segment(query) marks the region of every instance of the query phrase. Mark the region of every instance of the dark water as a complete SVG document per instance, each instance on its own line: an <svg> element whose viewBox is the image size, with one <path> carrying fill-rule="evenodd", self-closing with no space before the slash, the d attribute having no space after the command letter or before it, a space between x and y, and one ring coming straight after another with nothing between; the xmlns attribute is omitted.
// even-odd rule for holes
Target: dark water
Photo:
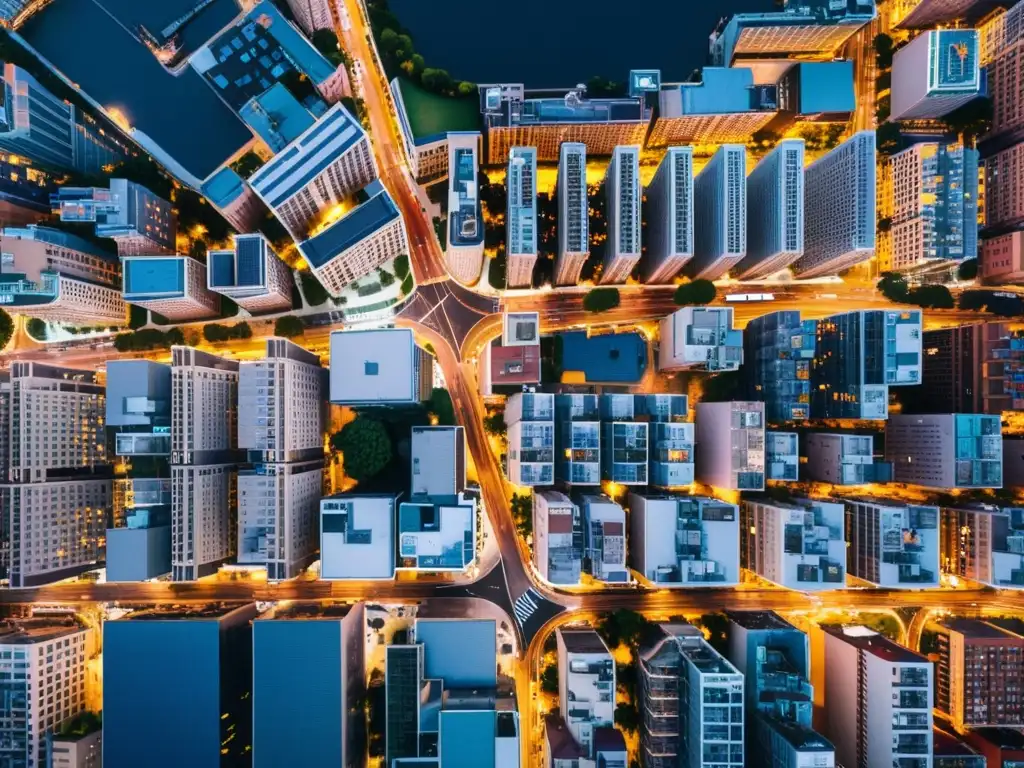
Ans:
<svg viewBox="0 0 1024 768"><path fill-rule="evenodd" d="M416 48L429 66L447 69L453 77L474 82L523 82L529 87L568 87L597 75L622 82L630 69L659 68L665 81L680 81L706 62L709 37L721 17L739 12L768 12L775 10L772 0L516 0L389 0L389 6L412 35Z"/></svg>

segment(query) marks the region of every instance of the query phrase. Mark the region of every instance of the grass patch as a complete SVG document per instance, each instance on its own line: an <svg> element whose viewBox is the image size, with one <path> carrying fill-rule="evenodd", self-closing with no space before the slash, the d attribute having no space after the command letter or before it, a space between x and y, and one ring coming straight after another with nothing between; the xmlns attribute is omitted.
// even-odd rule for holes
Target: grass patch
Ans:
<svg viewBox="0 0 1024 768"><path fill-rule="evenodd" d="M420 138L452 131L474 131L482 128L478 96L462 97L447 97L429 92L405 78L399 78L400 91L414 138Z"/></svg>

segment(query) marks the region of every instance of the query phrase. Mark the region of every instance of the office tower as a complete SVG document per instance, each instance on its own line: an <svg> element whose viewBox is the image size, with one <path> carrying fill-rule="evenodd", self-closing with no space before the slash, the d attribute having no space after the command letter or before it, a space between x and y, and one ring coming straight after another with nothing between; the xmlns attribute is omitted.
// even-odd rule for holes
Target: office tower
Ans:
<svg viewBox="0 0 1024 768"><path fill-rule="evenodd" d="M323 443L326 372L320 367L320 358L286 340L274 338L267 340L265 360L239 363L238 372L238 449L246 451L254 467L238 473L238 560L240 564L265 565L269 579L292 579L313 561L317 547L317 517L323 489L324 452Z"/></svg>
<svg viewBox="0 0 1024 768"><path fill-rule="evenodd" d="M816 324L813 320L802 321L798 309L770 313L750 320L743 332L743 357L748 396L752 399L764 399L766 420L771 423L803 420L809 418L810 386L810 367L815 354Z"/></svg>
<svg viewBox="0 0 1024 768"><path fill-rule="evenodd" d="M141 754L150 768L215 768L246 763L252 742L252 689L253 620L258 615L255 604L223 606L168 606L133 612L103 624L103 764L109 768L126 768L137 765Z"/></svg>
<svg viewBox="0 0 1024 768"><path fill-rule="evenodd" d="M314 274L330 295L337 298L345 286L371 273L401 255L408 253L409 247L403 218L394 201L379 180L375 180L358 193L358 206L299 245L299 249Z"/></svg>
<svg viewBox="0 0 1024 768"><path fill-rule="evenodd" d="M686 307L679 309L661 321L658 371L695 370L716 372L737 370L743 360L743 332L734 327L733 307Z"/></svg>
<svg viewBox="0 0 1024 768"><path fill-rule="evenodd" d="M774 480L796 482L799 478L799 433L766 430L766 480Z"/></svg>
<svg viewBox="0 0 1024 768"><path fill-rule="evenodd" d="M836 761L842 765L913 765L931 768L932 706L932 663L926 658L863 626L826 627L824 638L827 734L835 747Z"/></svg>
<svg viewBox="0 0 1024 768"><path fill-rule="evenodd" d="M411 469L410 493L414 496L453 496L462 493L466 487L465 436L463 426L413 426L411 432L411 445L410 449Z"/></svg>
<svg viewBox="0 0 1024 768"><path fill-rule="evenodd" d="M663 488L674 488L692 485L694 477L694 457L695 425L688 421L688 399L686 395L651 394L636 396L635 408L639 416L646 417L649 423L649 481L651 485Z"/></svg>
<svg viewBox="0 0 1024 768"><path fill-rule="evenodd" d="M640 750L645 768L674 768L680 765L744 766L744 676L706 642L698 628L685 624L661 624L659 636L641 645L638 662L639 671L638 702L641 715Z"/></svg>
<svg viewBox="0 0 1024 768"><path fill-rule="evenodd" d="M811 417L819 418L887 419L888 414L888 387L917 384L921 378L922 352L922 312L915 310L894 311L878 310L864 310L843 313L818 320L815 357L812 363L810 377Z"/></svg>
<svg viewBox="0 0 1024 768"><path fill-rule="evenodd" d="M203 184L199 190L237 232L252 232L257 228L268 212L262 201L243 178L229 166L224 166Z"/></svg>
<svg viewBox="0 0 1024 768"><path fill-rule="evenodd" d="M656 70L631 70L629 74L629 92L625 96L588 98L585 86L578 85L569 90L550 89L528 92L521 83L485 84L479 86L482 119L485 127L488 151L487 165L504 163L512 146L529 146L538 148L538 161L551 162L558 160L562 143L583 143L591 156L612 156L617 146L642 144L651 116L651 109L645 97L646 93L656 93L660 86L660 72Z"/></svg>
<svg viewBox="0 0 1024 768"><path fill-rule="evenodd" d="M639 170L639 146L622 146L615 149L602 182L606 199L606 211L608 226L608 237L600 284L624 283L641 257L641 184Z"/></svg>
<svg viewBox="0 0 1024 768"><path fill-rule="evenodd" d="M332 206L342 203L348 196L372 182L378 175L367 135L357 120L339 102L252 175L249 180L250 186L295 238L302 241L318 216Z"/></svg>
<svg viewBox="0 0 1024 768"><path fill-rule="evenodd" d="M0 673L4 678L5 695L0 703L0 738L3 744L4 759L9 765L27 768L43 768L50 764L47 759L47 738L86 711L85 690L87 651L90 630L66 617L7 619L0 626Z"/></svg>
<svg viewBox="0 0 1024 768"><path fill-rule="evenodd" d="M692 278L714 280L723 276L745 257L747 250L747 219L746 150L745 145L727 144L720 147L697 176L694 183L695 205L695 244L694 257L686 267Z"/></svg>
<svg viewBox="0 0 1024 768"><path fill-rule="evenodd" d="M624 485L646 485L648 481L648 448L650 423L639 420L633 394L601 394L600 413L602 421L603 442L601 455L603 480Z"/></svg>
<svg viewBox="0 0 1024 768"><path fill-rule="evenodd" d="M580 508L563 493L555 491L535 491L533 495L533 562L541 577L552 584L565 585L579 584L582 567L583 554L584 524Z"/></svg>
<svg viewBox="0 0 1024 768"><path fill-rule="evenodd" d="M555 416L554 395L547 393L516 393L508 399L504 415L508 439L507 473L510 482L517 485L551 485L554 481Z"/></svg>
<svg viewBox="0 0 1024 768"><path fill-rule="evenodd" d="M432 357L416 345L412 331L406 328L376 328L378 329L335 331L330 335L330 402L343 405L382 406L410 405L429 399L432 385Z"/></svg>
<svg viewBox="0 0 1024 768"><path fill-rule="evenodd" d="M765 500L743 500L742 548L746 550L744 559L747 567L761 577L780 586L801 591L811 591L843 588L845 584L846 561L845 514L843 504L804 498L796 498L790 503Z"/></svg>
<svg viewBox="0 0 1024 768"><path fill-rule="evenodd" d="M207 288L211 291L229 297L245 310L252 312L284 311L291 307L291 293L294 283L291 271L275 253L264 235L256 233L233 236L233 250L207 251Z"/></svg>
<svg viewBox="0 0 1024 768"><path fill-rule="evenodd" d="M892 416L886 426L885 444L886 458L894 463L893 476L895 481L939 489L960 488L1002 488L1002 441L1000 416L976 414L955 414L909 415L899 414Z"/></svg>
<svg viewBox="0 0 1024 768"><path fill-rule="evenodd" d="M978 152L959 143L947 144L929 142L915 145L889 158L892 178L892 248L890 270L907 271L944 265L977 257L978 208Z"/></svg>
<svg viewBox="0 0 1024 768"><path fill-rule="evenodd" d="M595 729L613 725L616 696L615 662L603 641L596 631L580 629L575 630L559 629L556 633L559 679L559 704L566 724L574 739L588 756L594 756L595 746Z"/></svg>
<svg viewBox="0 0 1024 768"><path fill-rule="evenodd" d="M326 0L287 0L287 4L296 22L307 36L312 38L317 30L323 29L334 30L334 25L330 3Z"/></svg>
<svg viewBox="0 0 1024 768"><path fill-rule="evenodd" d="M621 583L629 580L627 568L626 518L623 508L603 494L581 494L578 500L583 514L584 567L591 576L600 581Z"/></svg>
<svg viewBox="0 0 1024 768"><path fill-rule="evenodd" d="M72 171L85 175L97 174L106 166L115 165L128 158L129 153L126 147L101 130L90 117L84 115L76 106L56 97L23 68L8 62L3 65L3 107L0 111L0 148L27 158L34 162L60 172Z"/></svg>
<svg viewBox="0 0 1024 768"><path fill-rule="evenodd" d="M600 484L601 464L600 445L601 431L598 396L594 394L557 394L555 398L556 421L555 442L556 467L555 474L558 481L570 485L596 485Z"/></svg>
<svg viewBox="0 0 1024 768"><path fill-rule="evenodd" d="M531 287L533 270L538 254L537 209L536 193L537 153L533 147L511 147L506 180L507 190L506 233L507 277L507 288Z"/></svg>
<svg viewBox="0 0 1024 768"><path fill-rule="evenodd" d="M973 29L939 29L924 32L896 51L892 67L892 101L891 120L940 119L983 93L979 62L979 32Z"/></svg>
<svg viewBox="0 0 1024 768"><path fill-rule="evenodd" d="M194 580L214 572L218 566L236 554L237 478L236 474L238 406L238 363L189 347L172 347L171 479L172 483L172 577L175 581Z"/></svg>
<svg viewBox="0 0 1024 768"><path fill-rule="evenodd" d="M835 766L834 747L812 729L813 689L809 681L811 652L808 636L774 613L763 611L729 611L729 660L744 676L747 713L747 765L768 768L775 766Z"/></svg>
<svg viewBox="0 0 1024 768"><path fill-rule="evenodd" d="M115 239L119 256L174 254L176 245L176 223L170 203L139 184L124 179L112 178L109 188L60 186L51 197L51 206L63 222L95 224L95 236Z"/></svg>
<svg viewBox="0 0 1024 768"><path fill-rule="evenodd" d="M650 184L646 189L646 216L648 221L647 250L642 271L645 283L670 283L694 255L694 199L693 148L687 147L669 147Z"/></svg>
<svg viewBox="0 0 1024 768"><path fill-rule="evenodd" d="M983 283L992 285L1024 283L1024 263L1022 243L1024 239L1024 231L1014 231L984 240L981 244L979 258L979 278Z"/></svg>
<svg viewBox="0 0 1024 768"><path fill-rule="evenodd" d="M763 490L765 486L765 430L763 402L738 402L698 403L696 407L696 477L698 481L719 488L733 490Z"/></svg>
<svg viewBox="0 0 1024 768"><path fill-rule="evenodd" d="M707 497L675 496L631 492L629 497L630 517L630 566L658 588L693 587L728 587L738 585L740 576L739 537L739 514L736 506Z"/></svg>
<svg viewBox="0 0 1024 768"><path fill-rule="evenodd" d="M985 226L991 228L1009 229L1019 226L1024 220L1024 199L1019 192L1024 181L1021 171L1021 163L1024 156L1024 143L1019 143L1000 150L985 158ZM1014 250L1007 254L1012 256L1014 263L1018 263ZM1013 235L1004 234L999 237L1013 239ZM1006 280L1005 273L999 272Z"/></svg>
<svg viewBox="0 0 1024 768"><path fill-rule="evenodd" d="M894 501L849 498L844 500L846 508L847 568L849 575L881 587L903 589L917 589L939 586L940 551L938 507L909 505Z"/></svg>
<svg viewBox="0 0 1024 768"><path fill-rule="evenodd" d="M321 560L320 579L327 580L359 579L366 580L385 580L394 578L396 566L396 537L398 496L363 494L337 494L320 500L320 548Z"/></svg>
<svg viewBox="0 0 1024 768"><path fill-rule="evenodd" d="M481 138L479 132L459 132L448 134L448 163L449 167L447 245L445 249L445 260L449 273L458 281L467 284L474 284L479 280L483 264L484 252L484 224L478 190L479 157Z"/></svg>
<svg viewBox="0 0 1024 768"><path fill-rule="evenodd" d="M8 227L0 231L0 250L3 254L3 271L0 275L0 302L9 313L27 314L47 320L86 324L124 324L126 316L126 306L121 296L120 265L117 258L79 237L53 228L31 225L21 228Z"/></svg>
<svg viewBox="0 0 1024 768"><path fill-rule="evenodd" d="M276 768L283 765L349 765L364 748L364 716L361 704L365 688L365 609L362 603L349 606L322 605L315 603L292 603L278 608L252 623L253 694L252 699L252 768Z"/></svg>
<svg viewBox="0 0 1024 768"><path fill-rule="evenodd" d="M203 263L188 256L149 257L140 256L122 258L124 287L123 298L128 304L134 304L162 315L172 322L195 321L217 317L220 307L220 296L207 288L207 268Z"/></svg>
<svg viewBox="0 0 1024 768"><path fill-rule="evenodd" d="M1024 538L1024 509L1017 507L997 507L985 504L967 502L957 507L942 507L940 529L942 533L941 560L944 571L1000 589L1024 589L1024 547L1020 546Z"/></svg>
<svg viewBox="0 0 1024 768"><path fill-rule="evenodd" d="M760 160L747 179L747 254L735 267L741 279L762 279L786 268L804 254L804 141L800 139L786 139L779 142L773 150Z"/></svg>
<svg viewBox="0 0 1024 768"><path fill-rule="evenodd" d="M874 436L842 433L821 433L813 432L806 435L808 460L805 466L808 480L839 485L855 485L888 482L892 480L892 462L874 459Z"/></svg>
<svg viewBox="0 0 1024 768"><path fill-rule="evenodd" d="M792 265L793 270L801 279L832 275L868 259L874 254L876 222L876 180L875 131L861 131L820 157L805 169L804 193L805 197L804 255Z"/></svg>
<svg viewBox="0 0 1024 768"><path fill-rule="evenodd" d="M555 285L575 285L579 280L580 272L589 255L589 218L588 195L586 178L587 148L585 144L566 142L560 146L557 182L557 194L559 205L559 219L558 224L559 246L555 267Z"/></svg>

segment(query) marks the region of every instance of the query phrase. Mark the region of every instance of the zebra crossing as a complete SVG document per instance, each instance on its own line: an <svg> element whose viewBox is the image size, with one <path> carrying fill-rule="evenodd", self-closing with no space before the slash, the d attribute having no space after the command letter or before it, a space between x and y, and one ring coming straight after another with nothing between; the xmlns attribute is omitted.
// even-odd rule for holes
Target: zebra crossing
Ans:
<svg viewBox="0 0 1024 768"><path fill-rule="evenodd" d="M526 622L538 608L543 599L532 587L514 601L513 608L517 622L522 629Z"/></svg>

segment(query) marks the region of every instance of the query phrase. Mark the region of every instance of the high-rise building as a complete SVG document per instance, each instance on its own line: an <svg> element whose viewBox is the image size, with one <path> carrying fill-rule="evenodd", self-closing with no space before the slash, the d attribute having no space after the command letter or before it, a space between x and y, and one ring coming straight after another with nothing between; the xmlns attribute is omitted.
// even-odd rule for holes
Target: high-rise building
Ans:
<svg viewBox="0 0 1024 768"><path fill-rule="evenodd" d="M641 183L639 169L640 146L623 146L615 148L602 183L604 188L608 227L608 237L600 284L624 283L641 257Z"/></svg>
<svg viewBox="0 0 1024 768"><path fill-rule="evenodd" d="M915 310L862 310L835 315L818 320L815 357L811 367L811 417L817 418L887 419L888 415L888 388L892 386L913 385L921 380L922 354L922 312Z"/></svg>
<svg viewBox="0 0 1024 768"><path fill-rule="evenodd" d="M959 143L949 144L927 142L915 145L889 158L892 186L891 270L907 271L953 263L977 257L978 209L978 152Z"/></svg>
<svg viewBox="0 0 1024 768"><path fill-rule="evenodd" d="M416 345L412 331L407 328L378 328L376 329L333 331L330 337L330 402L343 405L384 406L411 405L429 399L432 386L432 357Z"/></svg>
<svg viewBox="0 0 1024 768"><path fill-rule="evenodd" d="M1017 507L998 507L977 503L967 503L954 508L944 507L941 512L942 550L942 562L943 570L954 575L976 581L998 589L1024 589L1024 509Z"/></svg>
<svg viewBox="0 0 1024 768"><path fill-rule="evenodd" d="M860 131L806 167L804 184L805 204L804 255L793 264L793 271L803 278L832 275L868 259L874 254L876 223L876 159L874 131Z"/></svg>
<svg viewBox="0 0 1024 768"><path fill-rule="evenodd" d="M784 139L758 163L747 179L747 242L746 255L736 266L737 275L743 279L757 279L766 278L787 267L803 255L804 243L804 141L800 139Z"/></svg>
<svg viewBox="0 0 1024 768"><path fill-rule="evenodd" d="M334 23L331 11L331 6L328 0L287 0L287 4L296 22L307 36L312 38L315 32L321 29L334 30Z"/></svg>
<svg viewBox="0 0 1024 768"><path fill-rule="evenodd" d="M1000 415L956 414L912 415L898 414L891 417L886 426L885 444L886 458L893 462L894 481L939 489L962 488L1002 488L1002 440Z"/></svg>
<svg viewBox="0 0 1024 768"><path fill-rule="evenodd" d="M255 604L240 606L170 606L133 612L103 624L103 764L112 768L138 765L140 754L151 768L212 768L248 762L252 744L253 620L258 615Z"/></svg>
<svg viewBox="0 0 1024 768"><path fill-rule="evenodd" d="M555 268L555 285L574 285L578 282L581 270L589 255L589 219L588 196L586 179L587 147L581 143L564 142L559 149L558 185L559 217L558 223L559 245Z"/></svg>
<svg viewBox="0 0 1024 768"><path fill-rule="evenodd" d="M892 68L892 100L891 119L896 120L940 118L982 94L983 88L980 71L979 48L979 32L973 29L937 29L921 33L895 52Z"/></svg>
<svg viewBox="0 0 1024 768"><path fill-rule="evenodd" d="M694 183L695 207L695 244L694 257L686 267L692 277L713 280L723 276L745 257L747 250L747 220L746 149L744 145L727 144L720 147L697 176Z"/></svg>
<svg viewBox="0 0 1024 768"><path fill-rule="evenodd" d="M581 494L578 499L583 516L584 567L591 576L599 581L622 583L628 581L627 561L626 516L621 506L602 494Z"/></svg>
<svg viewBox="0 0 1024 768"><path fill-rule="evenodd" d="M743 357L748 396L752 399L762 399L765 403L765 415L769 424L807 419L810 414L810 370L815 351L816 337L816 322L811 320L802 321L798 309L770 313L750 320L743 332Z"/></svg>
<svg viewBox="0 0 1024 768"><path fill-rule="evenodd" d="M243 308L251 312L267 312L288 310L292 305L291 293L294 283L290 269L274 252L267 238L259 233L234 235L233 250L207 251L207 289L230 298Z"/></svg>
<svg viewBox="0 0 1024 768"><path fill-rule="evenodd" d="M136 305L160 314L172 322L195 321L216 317L220 307L219 295L208 289L207 268L202 262L187 256L146 257L140 256L122 258L123 278L123 295L125 302Z"/></svg>
<svg viewBox="0 0 1024 768"><path fill-rule="evenodd" d="M874 436L868 434L828 433L813 432L806 434L807 454L806 475L808 480L836 485L855 485L890 482L892 478L892 462L875 459L874 450Z"/></svg>
<svg viewBox="0 0 1024 768"><path fill-rule="evenodd" d="M846 499L847 569L849 575L878 586L887 588L918 589L938 586L940 555L939 526L939 511L937 507L903 504L899 502L867 499Z"/></svg>
<svg viewBox="0 0 1024 768"><path fill-rule="evenodd" d="M533 495L533 534L534 538L533 555L534 564L543 579L554 584L573 585L580 583L584 545L584 524L580 508L563 493L556 491L535 491Z"/></svg>
<svg viewBox="0 0 1024 768"><path fill-rule="evenodd" d="M74 718L64 726L59 734L51 734L47 740L48 768L102 768L102 732L100 720L91 713L87 712Z"/></svg>
<svg viewBox="0 0 1024 768"><path fill-rule="evenodd" d="M1020 90L1022 71L1020 59L1021 46L1024 41L1024 8L1011 7L1004 13L992 14L979 30L980 43L979 58L987 76L987 88L992 104L992 122L989 136L993 138L1005 134L1012 136L1024 123L1024 101L1021 97Z"/></svg>
<svg viewBox="0 0 1024 768"><path fill-rule="evenodd" d="M696 407L696 477L698 481L718 488L732 490L763 490L765 486L765 436L764 403L756 401L741 402L699 402Z"/></svg>
<svg viewBox="0 0 1024 768"><path fill-rule="evenodd" d="M603 480L624 485L646 485L648 481L650 424L645 420L640 420L633 394L601 394L600 407L603 441L601 455Z"/></svg>
<svg viewBox="0 0 1024 768"><path fill-rule="evenodd" d="M644 281L650 283L670 283L694 255L694 199L693 148L687 147L669 147L650 184L646 189L646 216L648 220L647 249L642 271Z"/></svg>
<svg viewBox="0 0 1024 768"><path fill-rule="evenodd" d="M601 459L600 452L601 430L598 398L596 394L569 393L555 395L556 422L555 435L556 477L560 482L570 485L599 485L601 477Z"/></svg>
<svg viewBox="0 0 1024 768"><path fill-rule="evenodd" d="M983 0L921 0L903 19L900 23L900 27L907 29L927 29L959 19L966 19L974 15L978 11L985 11L989 5Z"/></svg>
<svg viewBox="0 0 1024 768"><path fill-rule="evenodd" d="M843 504L804 498L795 498L791 503L763 500L743 500L742 548L745 552L744 566L763 578L785 588L806 591L844 588L846 565L845 514Z"/></svg>
<svg viewBox="0 0 1024 768"><path fill-rule="evenodd" d="M550 485L554 483L555 417L554 395L549 393L516 393L508 399L504 415L508 440L507 473L509 481L517 485Z"/></svg>
<svg viewBox="0 0 1024 768"><path fill-rule="evenodd" d="M886 766L893 765L911 765L932 768L932 663L926 658L863 626L824 627L827 735L835 747L836 762L842 765Z"/></svg>
<svg viewBox="0 0 1024 768"><path fill-rule="evenodd" d="M691 485L694 479L694 457L695 425L688 421L688 399L686 395L659 394L636 395L635 409L640 417L646 417L649 423L649 483L660 488L676 488Z"/></svg>
<svg viewBox="0 0 1024 768"><path fill-rule="evenodd" d="M267 208L245 180L229 166L224 166L199 187L203 195L235 230L241 232L253 232L267 215Z"/></svg>
<svg viewBox="0 0 1024 768"><path fill-rule="evenodd" d="M687 307L679 309L661 321L658 366L659 371L669 371L690 369L716 372L737 370L743 360L743 332L734 327L733 307Z"/></svg>
<svg viewBox="0 0 1024 768"><path fill-rule="evenodd" d="M630 566L658 588L729 587L739 583L740 573L739 538L740 532L737 506L706 497L661 495L631 492L629 497L630 517Z"/></svg>
<svg viewBox="0 0 1024 768"><path fill-rule="evenodd" d="M506 230L507 284L508 288L531 287L533 270L538 254L537 207L537 151L532 147L516 147L510 149L506 179L507 195Z"/></svg>
<svg viewBox="0 0 1024 768"><path fill-rule="evenodd" d="M787 432L772 430L766 430L765 450L766 456L765 462L766 480L774 480L796 482L799 478L799 434L795 432Z"/></svg>
<svg viewBox="0 0 1024 768"><path fill-rule="evenodd" d="M120 264L117 258L79 237L53 228L32 225L22 228L8 227L0 231L0 251L3 261L0 276L0 302L8 312L29 315L49 320L86 324L98 323L119 325L124 323L127 309L121 295Z"/></svg>
<svg viewBox="0 0 1024 768"><path fill-rule="evenodd" d="M176 223L171 204L137 183L118 178L112 178L109 188L60 186L51 197L51 206L63 222L95 224L95 236L115 239L120 256L174 254L176 246Z"/></svg>
<svg viewBox="0 0 1024 768"><path fill-rule="evenodd" d="M1024 196L1020 191L1024 182L1024 164L1024 141L1000 150L989 156L984 160L985 174L985 188L984 215L986 227L1005 229L1014 228L1024 223ZM1002 238L1009 237L1005 233Z"/></svg>
<svg viewBox="0 0 1024 768"><path fill-rule="evenodd" d="M478 181L481 135L477 132L458 132L449 134L448 142L449 150L448 222L447 245L445 252L446 265L450 274L458 281L467 284L475 284L479 279L483 265L484 249L484 224L478 190Z"/></svg>
<svg viewBox="0 0 1024 768"><path fill-rule="evenodd" d="M613 725L616 702L616 688L615 661L598 633L592 630L578 629L559 629L556 634L559 676L559 698L560 710L572 736L587 755L593 756L595 748L595 731L599 728Z"/></svg>
<svg viewBox="0 0 1024 768"><path fill-rule="evenodd" d="M377 170L367 135L357 120L340 103L334 105L318 120L252 175L249 180L250 186L297 240L305 240L308 231L322 213L373 181L377 176Z"/></svg>
<svg viewBox="0 0 1024 768"><path fill-rule="evenodd" d="M1013 231L984 240L981 244L979 258L979 277L983 283L992 285L1024 283L1024 231Z"/></svg>

